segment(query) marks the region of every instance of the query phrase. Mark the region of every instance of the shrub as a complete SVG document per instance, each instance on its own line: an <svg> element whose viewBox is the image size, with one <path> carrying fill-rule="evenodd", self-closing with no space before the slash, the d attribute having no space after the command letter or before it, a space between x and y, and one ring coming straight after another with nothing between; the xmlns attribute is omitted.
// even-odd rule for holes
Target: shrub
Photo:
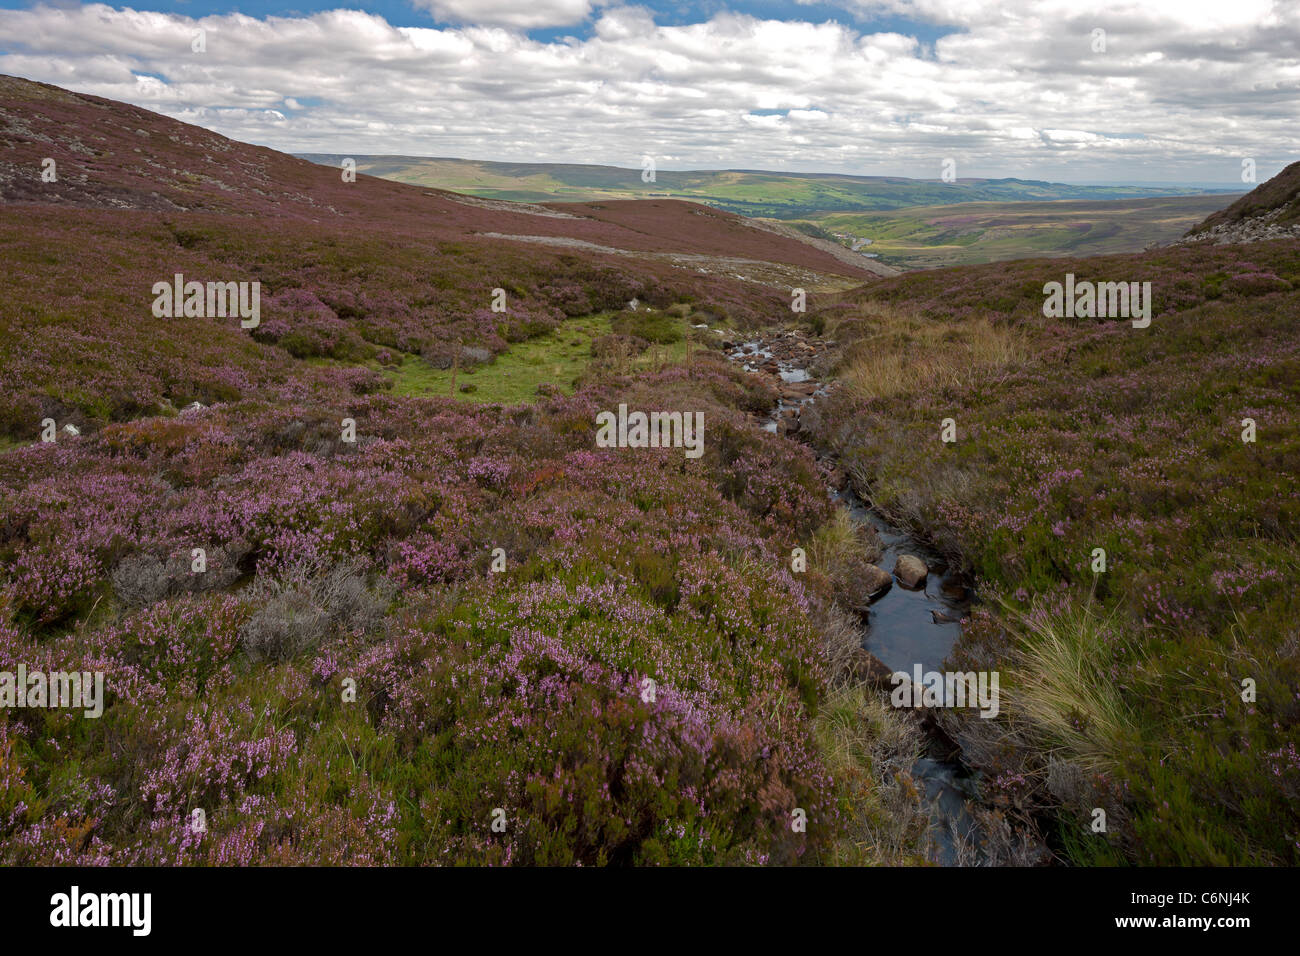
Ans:
<svg viewBox="0 0 1300 956"><path fill-rule="evenodd" d="M277 580L259 580L246 593L245 597L258 607L240 634L246 651L253 660L283 661L292 659L336 634L348 632L367 632L379 625L390 599L389 591L382 583L376 592L371 590L359 565L352 562L342 562L326 570L311 566L298 566Z"/></svg>

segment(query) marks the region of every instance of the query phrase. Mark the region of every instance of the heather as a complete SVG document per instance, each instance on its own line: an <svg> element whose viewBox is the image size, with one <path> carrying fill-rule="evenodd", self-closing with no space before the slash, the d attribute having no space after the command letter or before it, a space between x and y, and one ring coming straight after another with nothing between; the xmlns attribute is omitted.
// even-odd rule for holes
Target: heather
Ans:
<svg viewBox="0 0 1300 956"><path fill-rule="evenodd" d="M1025 262L901 276L855 292L810 318L840 343L841 388L805 420L821 444L837 453L862 490L897 520L922 531L977 582L983 601L966 630L959 663L1003 671L1009 703L996 728L965 725L967 754L984 765L986 799L1051 824L1063 853L1078 861L1183 864L1295 863L1300 845L1300 767L1293 758L1300 692L1296 594L1300 549L1294 533L1300 516L1300 339L1296 244L1276 242L1241 246L1176 248L1135 256ZM1097 281L1152 281L1155 303L1151 327L1136 330L1128 320L1044 319L1042 286L1068 273ZM1089 830L1093 807L1106 809L1111 826L1103 837ZM955 419L957 441L940 441L941 421ZM1243 419L1255 421L1257 441L1242 442ZM1241 699L1246 678L1254 682L1257 699Z"/></svg>
<svg viewBox="0 0 1300 956"><path fill-rule="evenodd" d="M16 206L7 208L0 229L7 268L0 280L7 318L0 330L0 432L12 439L34 439L45 416L86 428L185 406L250 398L291 401L337 388L340 374L360 388L398 355L417 356L422 368L447 367L458 350L475 347L492 356L556 330L568 318L621 307L635 297L654 308L695 300L738 323L752 323L785 300L779 289L743 289L740 284L654 264L631 265L621 257L579 257L530 246L483 242L450 243L420 236L393 237L381 222L366 229L272 221L251 229L247 221L228 216L188 216L182 231L176 222L142 218L140 213ZM261 325L245 331L234 318L155 318L150 311L152 284L180 272L186 279L261 282ZM293 359L341 362L350 368L315 371ZM495 288L504 291L505 312L491 311Z"/></svg>
<svg viewBox="0 0 1300 956"><path fill-rule="evenodd" d="M837 608L837 583L818 569L791 574L790 551L818 538L833 513L813 454L755 426L776 395L719 357L712 327L755 327L789 304L784 275L811 286L844 269L834 256L724 214L678 202L510 209L328 169L104 100L6 78L0 81L5 146L0 235L0 667L103 672L107 698L102 718L31 706L0 712L0 860L9 864L750 864L877 860L918 853L925 833L893 834L877 813L874 842L851 841L864 794L896 774L910 747L881 743L828 757L824 701L853 682L845 665L856 631ZM679 449L597 449L594 415L618 405L704 413L707 453L688 460ZM245 330L235 317L155 318L152 287L180 273L189 281L259 283L260 323ZM39 180L42 158L57 161L57 180ZM40 441L44 419L54 419L57 441Z"/></svg>
<svg viewBox="0 0 1300 956"><path fill-rule="evenodd" d="M7 862L216 863L622 863L799 862L832 853L842 818L812 724L834 673L813 615L826 594L787 573L789 549L809 539L830 515L821 477L808 451L757 430L738 406L768 400L721 359L707 353L661 372L593 381L574 394L519 407L400 397L380 390L337 388L333 410L250 399L109 424L90 435L16 447L0 458L5 577L2 665L103 670L110 700L98 722L36 709L7 712L3 721L5 858ZM675 450L595 450L591 437L594 411L617 403L705 409L710 452L694 463ZM357 444L341 443L336 421L346 414L357 420ZM210 563L202 576L188 571L191 548L206 548ZM789 826L795 806L813 822L804 834ZM506 571L489 573L492 549L505 550ZM205 835L188 826L193 808L205 810ZM510 822L504 835L490 829L498 806ZM345 678L356 682L356 702L345 702Z"/></svg>

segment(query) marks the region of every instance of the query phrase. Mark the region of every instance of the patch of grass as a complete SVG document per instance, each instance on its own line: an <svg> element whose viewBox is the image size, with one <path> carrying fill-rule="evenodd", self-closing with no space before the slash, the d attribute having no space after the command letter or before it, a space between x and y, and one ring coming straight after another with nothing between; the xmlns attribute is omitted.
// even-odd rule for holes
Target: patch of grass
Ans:
<svg viewBox="0 0 1300 956"><path fill-rule="evenodd" d="M426 396L430 395L451 396L455 379L455 397L469 401L510 405L533 402L537 397L539 385L550 385L565 394L571 394L576 380L590 363L592 341L610 331L610 315L604 313L565 322L562 326L545 334L514 345L490 364L456 370L435 368L418 356L404 355L400 367L384 371L394 382L394 391L400 395ZM462 386L470 386L472 391L463 391Z"/></svg>
<svg viewBox="0 0 1300 956"><path fill-rule="evenodd" d="M611 327L616 333L637 337L654 344L668 345L681 341L685 338L685 331L679 318L662 312L634 311L623 311L612 320Z"/></svg>
<svg viewBox="0 0 1300 956"><path fill-rule="evenodd" d="M881 398L918 391L932 391L969 384L977 378L995 377L1000 369L1021 365L1026 359L1022 336L1010 327L995 325L985 318L956 322L936 320L884 303L871 303L866 334L852 342L837 375L860 399ZM840 334L842 330L828 329L829 334Z"/></svg>
<svg viewBox="0 0 1300 956"><path fill-rule="evenodd" d="M1015 657L1016 686L1008 689L1009 705L1017 717L1026 722L1025 732L1036 741L1042 751L1095 772L1114 771L1137 738L1134 715L1100 665L1104 647L1114 642L1115 616L1106 617L1086 606L1069 608L1056 614L1012 612L1024 627L1021 645Z"/></svg>
<svg viewBox="0 0 1300 956"><path fill-rule="evenodd" d="M594 341L612 332L615 313L599 313L569 321L545 334L514 345L490 364L461 368L454 373L455 397L466 401L510 405L530 403L538 398L540 386L548 386L565 395L572 394L592 363ZM452 396L453 370L435 368L418 356L405 354L399 367L382 370L393 381L395 394L414 396ZM648 371L680 362L699 345L682 335L668 342L655 344L640 354L605 363L617 372ZM653 317L662 317L680 328L680 323L659 313L649 313Z"/></svg>
<svg viewBox="0 0 1300 956"><path fill-rule="evenodd" d="M924 865L931 821L922 801L922 792L910 772L925 747L918 725L893 710L874 692L860 685L834 691L824 702L813 725L818 747L836 784L837 805L846 821L825 862L835 865Z"/></svg>

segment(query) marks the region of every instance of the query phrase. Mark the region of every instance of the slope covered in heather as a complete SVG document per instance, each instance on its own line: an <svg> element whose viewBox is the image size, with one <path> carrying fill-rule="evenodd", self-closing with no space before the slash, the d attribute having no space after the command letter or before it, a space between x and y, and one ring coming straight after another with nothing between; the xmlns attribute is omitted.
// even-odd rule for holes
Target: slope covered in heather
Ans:
<svg viewBox="0 0 1300 956"><path fill-rule="evenodd" d="M381 229L390 234L416 232L431 239L459 239L494 244L482 234L565 238L640 253L669 253L749 259L801 267L809 272L864 277L872 275L811 246L747 226L743 217L683 201L629 202L544 208L475 202L457 194L360 175L355 183L344 182L341 172L265 148L236 142L216 134L139 108L20 79L0 76L0 141L6 147L0 161L0 201L104 209L137 209L161 213L219 213L357 229ZM42 162L48 158L56 161L57 182L42 181Z"/></svg>
<svg viewBox="0 0 1300 956"><path fill-rule="evenodd" d="M982 796L1012 819L1044 819L1060 852L1077 863L1186 865L1295 864L1300 860L1300 764L1295 747L1300 721L1300 538L1300 240L1164 248L1140 254L1025 261L911 273L848 293L811 316L814 327L841 343L834 367L843 387L804 419L804 431L841 460L862 492L901 524L925 534L953 565L969 570L982 597L953 659L960 669L1001 671L1005 708L997 721L955 720L950 729L984 773ZM1129 318L1045 318L1045 285L1074 281L1151 283L1150 326L1138 329ZM956 441L942 441L942 422L953 421ZM1098 808L1106 813L1106 830L1095 830Z"/></svg>
<svg viewBox="0 0 1300 956"><path fill-rule="evenodd" d="M835 697L857 636L835 609L835 585L826 573L790 574L791 550L826 538L825 478L810 452L754 425L776 396L717 354L726 331L789 313L789 278L828 275L843 265L805 245L683 202L565 214L486 208L428 190L338 173L102 100L6 79L0 302L0 669L102 674L102 713L6 705L0 712L0 861L6 864L715 863L880 860L925 852L922 832L880 846L855 835L884 793L915 799L893 770L911 765L914 736L883 734L875 751L827 749L824 708L890 721L867 697ZM469 389L420 389L411 369L451 369L451 382L471 386L517 345L581 350L550 376L520 403L477 402ZM596 413L623 405L702 414L706 450L601 448L594 441ZM245 329L237 316L155 316L153 285L178 273L191 280L260 283L261 323ZM485 232L560 237L624 252L494 238ZM727 259L725 271L663 257L683 251ZM755 256L769 284L733 277ZM40 181L43 156L57 160L58 181ZM585 346L577 330L611 329Z"/></svg>

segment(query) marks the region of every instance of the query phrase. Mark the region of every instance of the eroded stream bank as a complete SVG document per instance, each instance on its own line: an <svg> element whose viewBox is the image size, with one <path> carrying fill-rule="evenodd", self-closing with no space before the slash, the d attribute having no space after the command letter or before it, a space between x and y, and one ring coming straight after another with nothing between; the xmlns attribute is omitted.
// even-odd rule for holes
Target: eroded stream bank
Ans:
<svg viewBox="0 0 1300 956"><path fill-rule="evenodd" d="M846 486L827 490L854 521L875 531L883 552L876 566L889 575L889 583L878 590L862 617L861 646L889 672L942 672L944 662L962 636L961 621L968 613L973 595L963 580L948 572L942 557L926 544L897 527ZM923 719L928 751L912 766L912 775L923 788L931 819L932 859L947 866L972 857L959 851L959 843L968 848L977 848L981 839L971 806L978 798L977 777L963 761L959 747L931 721ZM770 338L745 341L727 348L726 355L750 372L771 375L780 392L780 401L762 427L777 434L797 434L802 409L834 386L814 381L810 368L820 349L799 333L783 333Z"/></svg>

